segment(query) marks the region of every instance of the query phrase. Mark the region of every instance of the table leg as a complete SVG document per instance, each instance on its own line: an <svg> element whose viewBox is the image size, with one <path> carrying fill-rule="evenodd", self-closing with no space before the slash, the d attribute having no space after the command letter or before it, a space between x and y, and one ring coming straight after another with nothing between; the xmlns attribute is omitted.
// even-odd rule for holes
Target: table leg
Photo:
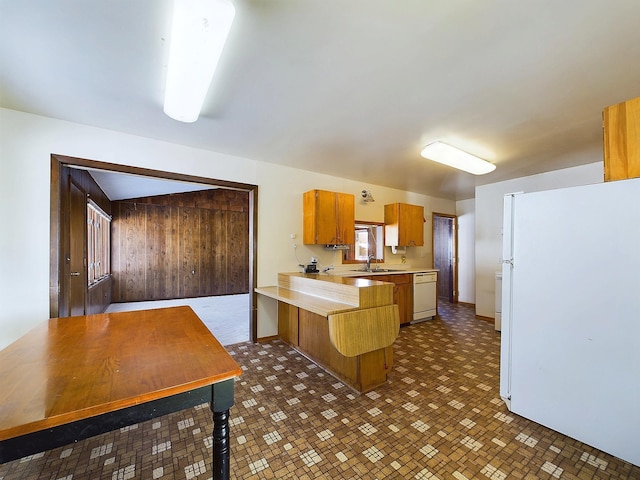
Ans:
<svg viewBox="0 0 640 480"><path fill-rule="evenodd" d="M212 385L212 394L211 409L213 413L213 420L214 424L213 433L213 480L230 480L230 456L229 411L234 403L234 378L221 382Z"/></svg>

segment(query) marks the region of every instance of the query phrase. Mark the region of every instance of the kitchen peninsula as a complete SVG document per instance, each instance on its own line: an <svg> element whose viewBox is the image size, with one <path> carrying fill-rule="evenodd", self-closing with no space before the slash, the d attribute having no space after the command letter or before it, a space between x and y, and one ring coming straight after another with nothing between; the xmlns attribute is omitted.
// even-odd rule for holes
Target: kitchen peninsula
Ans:
<svg viewBox="0 0 640 480"><path fill-rule="evenodd" d="M318 274L279 273L277 286L257 288L255 292L278 300L278 334L281 339L344 382L360 392L366 392L385 383L393 365L393 344L399 332L398 306L393 303L393 284L375 280Z"/></svg>

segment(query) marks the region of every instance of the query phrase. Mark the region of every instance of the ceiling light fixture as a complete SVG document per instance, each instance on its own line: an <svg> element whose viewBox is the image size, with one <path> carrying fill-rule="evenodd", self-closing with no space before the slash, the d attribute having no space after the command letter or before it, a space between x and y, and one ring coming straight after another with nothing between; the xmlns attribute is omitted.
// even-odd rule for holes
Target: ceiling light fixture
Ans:
<svg viewBox="0 0 640 480"><path fill-rule="evenodd" d="M497 167L493 164L442 142L436 141L425 146L421 152L421 156L427 159L441 163L476 175L482 175L491 172Z"/></svg>
<svg viewBox="0 0 640 480"><path fill-rule="evenodd" d="M174 0L173 24L170 41L169 58L164 104L164 113L178 121L190 123L197 120L214 73L230 30L236 10L229 0Z"/></svg>

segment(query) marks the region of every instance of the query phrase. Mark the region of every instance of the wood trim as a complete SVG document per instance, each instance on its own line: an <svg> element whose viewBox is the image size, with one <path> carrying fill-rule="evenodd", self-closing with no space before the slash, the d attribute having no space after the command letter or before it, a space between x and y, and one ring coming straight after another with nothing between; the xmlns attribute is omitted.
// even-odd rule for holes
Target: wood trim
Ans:
<svg viewBox="0 0 640 480"><path fill-rule="evenodd" d="M52 154L50 162L50 271L49 278L50 318L57 317L59 312L60 277L62 270L63 263L61 257L61 231L60 227L61 221L61 190L62 186L61 177L61 172L62 164Z"/></svg>
<svg viewBox="0 0 640 480"><path fill-rule="evenodd" d="M477 315L476 313L475 317L476 319L488 322L490 323L494 323L495 321L496 320L492 317Z"/></svg>
<svg viewBox="0 0 640 480"><path fill-rule="evenodd" d="M278 335L275 335L271 336L261 337L257 338L256 342L261 343L265 343L270 342L276 340L278 340Z"/></svg>
<svg viewBox="0 0 640 480"><path fill-rule="evenodd" d="M152 169L131 166L99 161L66 156L52 153L51 157L64 165L85 168L91 168L101 170L123 173L170 180L174 180L191 183L198 183L226 188L237 189L248 191L258 187L255 185L247 184L191 175Z"/></svg>
<svg viewBox="0 0 640 480"><path fill-rule="evenodd" d="M249 193L249 264L250 266L249 279L250 325L250 342L257 342L257 293L255 289L257 286L257 247L258 239L257 235L258 229L258 187L252 184Z"/></svg>
<svg viewBox="0 0 640 480"><path fill-rule="evenodd" d="M184 174L117 164L56 154L51 154L50 203L50 276L49 288L50 294L50 318L59 317L60 276L64 267L63 253L61 249L61 204L63 179L61 177L61 169L66 165L81 168L91 168L101 170L145 176L155 178L195 183L242 190L249 192L249 259L250 271L249 276L250 308L250 341L255 342L257 338L257 294L254 290L257 283L257 256L258 186L255 185Z"/></svg>

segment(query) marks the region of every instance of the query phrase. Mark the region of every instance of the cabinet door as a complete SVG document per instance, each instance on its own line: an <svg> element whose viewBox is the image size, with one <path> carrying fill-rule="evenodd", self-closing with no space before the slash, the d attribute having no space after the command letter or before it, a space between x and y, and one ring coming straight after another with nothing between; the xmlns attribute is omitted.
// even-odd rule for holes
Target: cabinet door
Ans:
<svg viewBox="0 0 640 480"><path fill-rule="evenodd" d="M355 243L355 196L350 194L336 193L336 239L337 243L351 245Z"/></svg>
<svg viewBox="0 0 640 480"><path fill-rule="evenodd" d="M409 324L413 319L413 288L412 284L400 284L396 285L398 290L397 295L398 299L396 302L399 308L400 324Z"/></svg>
<svg viewBox="0 0 640 480"><path fill-rule="evenodd" d="M640 177L640 97L605 108L603 113L604 133L604 155L605 181L617 180Z"/></svg>
<svg viewBox="0 0 640 480"><path fill-rule="evenodd" d="M303 197L304 220L303 231L303 244L353 244L355 240L355 199L353 195L320 190L314 190L305 193Z"/></svg>
<svg viewBox="0 0 640 480"><path fill-rule="evenodd" d="M399 235L400 245L409 246L424 246L424 207L420 206L405 204L400 205Z"/></svg>
<svg viewBox="0 0 640 480"><path fill-rule="evenodd" d="M336 204L336 194L333 192L318 190L316 200L316 244L333 244L338 243L337 236L337 232L338 218Z"/></svg>
<svg viewBox="0 0 640 480"><path fill-rule="evenodd" d="M335 243L337 219L335 193L321 190L314 190L303 193L303 212L304 216L303 229L303 244L328 244Z"/></svg>
<svg viewBox="0 0 640 480"><path fill-rule="evenodd" d="M424 207L420 206L400 203L385 205L384 215L385 221L385 246L420 246L424 245Z"/></svg>
<svg viewBox="0 0 640 480"><path fill-rule="evenodd" d="M398 305L400 321L401 324L409 324L413 319L413 293L412 274L395 274L385 276L385 281L394 283L394 303Z"/></svg>
<svg viewBox="0 0 640 480"><path fill-rule="evenodd" d="M413 294L412 275L408 274L393 274L391 275L374 275L361 278L366 278L371 280L375 280L392 283L394 284L393 295L393 302L398 305L400 324L409 324L413 319Z"/></svg>
<svg viewBox="0 0 640 480"><path fill-rule="evenodd" d="M296 307L280 301L278 303L278 335L281 340L294 346L298 346L299 340L299 326L298 315L299 309Z"/></svg>

